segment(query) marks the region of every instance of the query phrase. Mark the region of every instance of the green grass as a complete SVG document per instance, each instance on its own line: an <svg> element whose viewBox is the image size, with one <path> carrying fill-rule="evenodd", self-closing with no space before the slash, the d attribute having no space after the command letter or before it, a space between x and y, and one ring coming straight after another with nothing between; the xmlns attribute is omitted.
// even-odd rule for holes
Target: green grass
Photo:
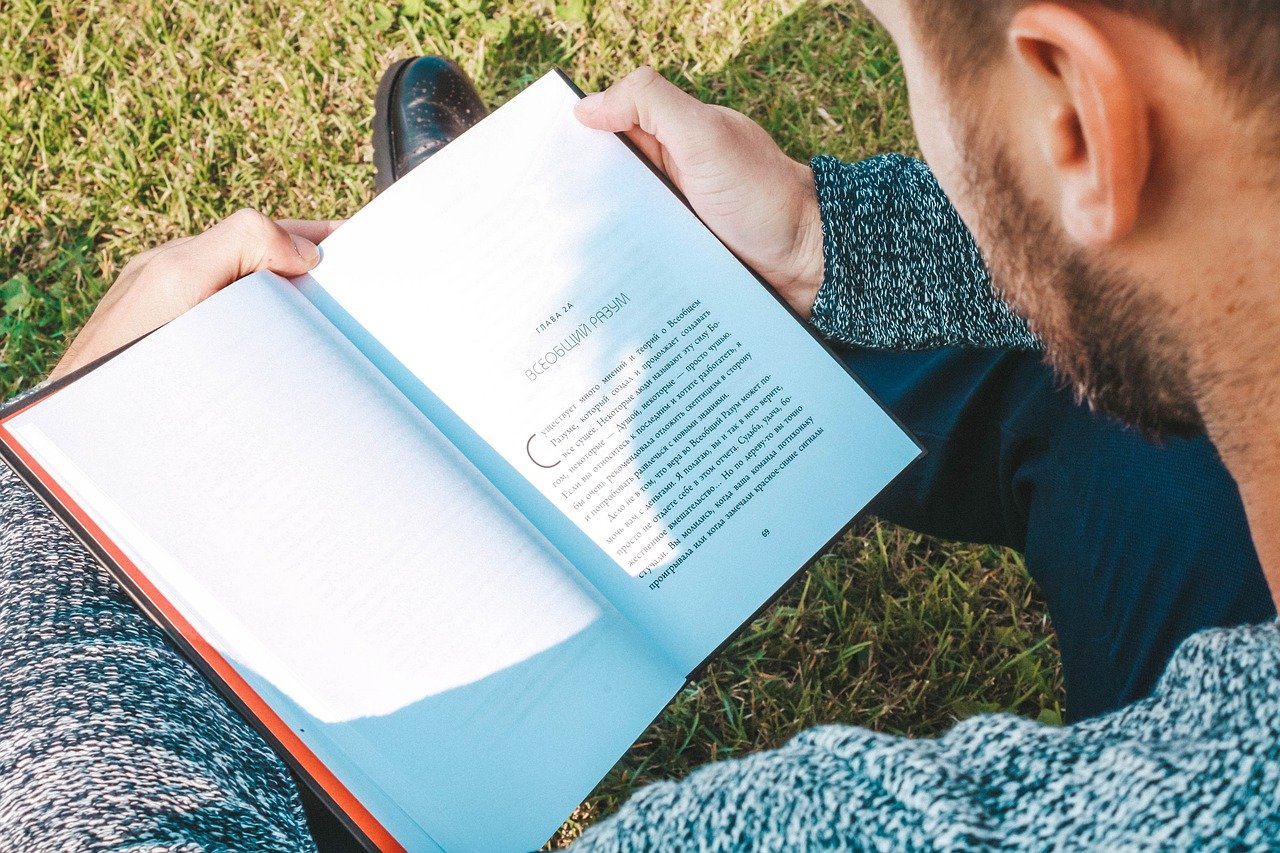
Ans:
<svg viewBox="0 0 1280 853"><path fill-rule="evenodd" d="M396 58L423 52L446 53L473 74L490 102L501 102L552 65L559 65L590 90L647 61L697 95L746 111L798 158L825 151L848 158L914 147L899 64L891 45L852 0L636 0L496 2L492 0L425 0L351 5L313 0L213 4L186 0L8 0L0 25L0 390L10 394L42 378L127 258L153 244L203 228L246 204L278 216L343 217L371 198L370 101L381 70ZM1046 618L1015 554L938 542L870 521L843 542L674 701L552 841L564 843L646 781L681 774L704 762L777 745L809 724L838 721L914 735L930 735L977 711L1006 710L1055 721L1061 714L1061 683Z"/></svg>

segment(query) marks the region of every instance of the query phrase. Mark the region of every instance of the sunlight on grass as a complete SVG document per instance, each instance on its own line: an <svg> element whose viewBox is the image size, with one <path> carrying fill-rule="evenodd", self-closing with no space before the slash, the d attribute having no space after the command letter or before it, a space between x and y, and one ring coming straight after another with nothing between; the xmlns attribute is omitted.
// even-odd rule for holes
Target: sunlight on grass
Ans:
<svg viewBox="0 0 1280 853"><path fill-rule="evenodd" d="M242 205L279 216L344 217L372 197L371 100L381 71L397 58L424 52L445 53L473 74L486 99L498 104L555 64L591 91L647 62L701 97L742 110L764 124L796 158L824 151L848 158L889 150L914 151L900 68L889 41L852 2L821 0L527 0L409 0L356 5L320 0L212 4L180 0L8 0L0 27L0 290L0 381L6 396L39 381L127 259L155 243L203 229ZM807 725L840 721L901 733L932 734L979 710L1008 710L1053 722L1060 718L1061 679L1043 611L1017 558L1000 550L949 545L868 521L738 639L698 682L685 689L553 840L565 844L646 781L682 774L701 763L779 744Z"/></svg>

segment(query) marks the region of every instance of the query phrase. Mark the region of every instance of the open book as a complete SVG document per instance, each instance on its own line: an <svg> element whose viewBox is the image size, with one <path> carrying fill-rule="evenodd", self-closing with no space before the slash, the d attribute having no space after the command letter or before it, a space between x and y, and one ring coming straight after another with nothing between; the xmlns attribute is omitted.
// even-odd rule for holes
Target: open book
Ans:
<svg viewBox="0 0 1280 853"><path fill-rule="evenodd" d="M708 658L840 534L866 505L920 453L916 444L797 318L697 220L679 198L619 136L584 129L571 114L580 93L561 73L551 72L378 197L326 241L316 270L293 281L260 272L229 286L171 324L3 414L0 443L8 459L222 691L365 841L381 849L531 849L541 845Z"/></svg>

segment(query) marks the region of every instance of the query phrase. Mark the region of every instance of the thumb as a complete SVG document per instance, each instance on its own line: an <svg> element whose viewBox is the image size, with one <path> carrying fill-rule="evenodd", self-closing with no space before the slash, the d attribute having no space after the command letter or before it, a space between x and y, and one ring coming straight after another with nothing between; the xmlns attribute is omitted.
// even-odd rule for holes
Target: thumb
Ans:
<svg viewBox="0 0 1280 853"><path fill-rule="evenodd" d="M314 267L319 259L319 250L314 242L301 234L291 233L267 216L253 209L241 209L201 234L172 247L151 263L161 268L183 272L184 300L193 305L236 280L257 271L268 270L287 277L301 275Z"/></svg>
<svg viewBox="0 0 1280 853"><path fill-rule="evenodd" d="M680 140L705 122L709 107L683 91L648 66L642 66L602 92L587 96L575 106L575 114L583 124L594 129L618 132L640 129L652 136L665 146Z"/></svg>

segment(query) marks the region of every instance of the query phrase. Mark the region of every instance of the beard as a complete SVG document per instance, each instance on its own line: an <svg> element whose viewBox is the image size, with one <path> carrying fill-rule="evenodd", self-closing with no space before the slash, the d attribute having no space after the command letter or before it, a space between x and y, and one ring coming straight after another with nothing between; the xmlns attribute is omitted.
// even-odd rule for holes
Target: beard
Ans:
<svg viewBox="0 0 1280 853"><path fill-rule="evenodd" d="M1200 435L1204 430L1186 349L1169 320L1168 311L1131 276L1103 264L1072 243L1048 213L1024 190L1011 159L998 144L982 142L976 132L967 132L965 146L964 191L976 206L975 232L997 288L1044 342L1046 360L1060 381L1073 390L1077 400L1154 438Z"/></svg>

